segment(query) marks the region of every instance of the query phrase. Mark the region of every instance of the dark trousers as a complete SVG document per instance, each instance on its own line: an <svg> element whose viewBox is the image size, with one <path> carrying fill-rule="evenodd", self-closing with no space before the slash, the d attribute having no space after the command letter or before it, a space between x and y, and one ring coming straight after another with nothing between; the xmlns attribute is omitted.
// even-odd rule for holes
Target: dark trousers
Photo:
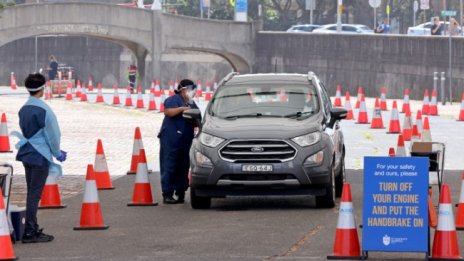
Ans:
<svg viewBox="0 0 464 261"><path fill-rule="evenodd" d="M42 193L49 171L49 165L48 161L44 161L43 166L39 166L31 165L24 163L26 177L27 189L26 217L25 234L34 234L39 228L37 221L37 216L38 206Z"/></svg>
<svg viewBox="0 0 464 261"><path fill-rule="evenodd" d="M133 76L131 75L127 78L129 78L129 83L131 88L134 89L135 87L136 77L134 74Z"/></svg>
<svg viewBox="0 0 464 261"><path fill-rule="evenodd" d="M189 158L189 150L171 147L165 137L160 139L160 162L161 184L163 196L169 196L176 192L176 194L183 193L188 189L188 174L190 165Z"/></svg>

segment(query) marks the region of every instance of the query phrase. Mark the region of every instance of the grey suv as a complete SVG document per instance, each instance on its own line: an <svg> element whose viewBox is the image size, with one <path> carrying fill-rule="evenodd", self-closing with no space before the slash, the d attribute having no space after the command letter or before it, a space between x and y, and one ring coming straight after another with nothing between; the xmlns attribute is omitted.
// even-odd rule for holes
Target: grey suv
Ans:
<svg viewBox="0 0 464 261"><path fill-rule="evenodd" d="M324 86L313 72L306 74L259 74L239 75L232 73L223 79L212 100L207 107L204 117L200 125L201 114L199 110L190 110L183 113L185 119L195 121L201 126L198 134L194 139L190 152L191 168L191 182L190 186L191 206L196 209L209 208L213 197L225 197L231 195L315 195L317 207L332 208L335 204L335 197L340 196L345 177L344 157L345 151L343 136L339 126L339 120L344 119L347 113L344 109L332 107L328 93Z"/></svg>

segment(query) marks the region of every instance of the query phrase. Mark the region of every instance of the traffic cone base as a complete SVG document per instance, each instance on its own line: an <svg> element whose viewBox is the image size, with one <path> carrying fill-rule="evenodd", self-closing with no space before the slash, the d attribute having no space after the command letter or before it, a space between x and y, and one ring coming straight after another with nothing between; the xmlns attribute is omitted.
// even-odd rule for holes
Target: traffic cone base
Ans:
<svg viewBox="0 0 464 261"><path fill-rule="evenodd" d="M458 206L456 207L458 207L456 219L456 229L459 230L464 230L464 219L462 215L464 214L464 204L460 203L461 204L457 204Z"/></svg>
<svg viewBox="0 0 464 261"><path fill-rule="evenodd" d="M80 226L78 227L74 227L74 230L102 230L107 229L110 227L103 224L103 217L101 213L101 207L99 202L97 203L83 203L81 213L81 219Z"/></svg>

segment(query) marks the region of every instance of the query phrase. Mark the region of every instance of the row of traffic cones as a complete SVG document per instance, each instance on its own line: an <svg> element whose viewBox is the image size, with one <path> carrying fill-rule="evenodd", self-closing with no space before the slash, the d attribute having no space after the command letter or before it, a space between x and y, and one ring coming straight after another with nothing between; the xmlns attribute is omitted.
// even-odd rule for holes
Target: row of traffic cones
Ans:
<svg viewBox="0 0 464 261"><path fill-rule="evenodd" d="M461 191L461 195L456 222L454 221L453 210L451 203L451 198L448 184L443 184L440 196L438 218L437 220L434 207L431 201L431 195L429 190L428 202L429 216L429 226L436 227L431 255L432 260L440 260L461 259L456 228L464 229L464 198L463 194L464 184L464 173L463 176L463 183ZM360 259L362 258L360 245L355 222L353 205L351 194L350 184L344 183L340 206L339 216L335 236L332 255L326 257L328 259Z"/></svg>

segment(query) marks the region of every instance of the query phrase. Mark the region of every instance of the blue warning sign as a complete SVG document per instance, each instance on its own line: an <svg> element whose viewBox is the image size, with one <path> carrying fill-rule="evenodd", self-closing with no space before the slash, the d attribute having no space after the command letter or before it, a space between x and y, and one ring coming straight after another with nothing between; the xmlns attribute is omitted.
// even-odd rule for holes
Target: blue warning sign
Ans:
<svg viewBox="0 0 464 261"><path fill-rule="evenodd" d="M246 0L235 0L235 12L241 12L246 13L247 11L248 1Z"/></svg>

